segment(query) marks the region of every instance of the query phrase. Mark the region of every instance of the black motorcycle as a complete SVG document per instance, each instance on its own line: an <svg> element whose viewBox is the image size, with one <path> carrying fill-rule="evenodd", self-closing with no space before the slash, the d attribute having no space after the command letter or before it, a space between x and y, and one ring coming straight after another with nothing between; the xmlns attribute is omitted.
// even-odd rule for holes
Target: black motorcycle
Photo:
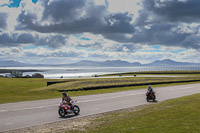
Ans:
<svg viewBox="0 0 200 133"><path fill-rule="evenodd" d="M147 102L153 101L154 103L156 100L155 92L147 92L146 94L146 98Z"/></svg>

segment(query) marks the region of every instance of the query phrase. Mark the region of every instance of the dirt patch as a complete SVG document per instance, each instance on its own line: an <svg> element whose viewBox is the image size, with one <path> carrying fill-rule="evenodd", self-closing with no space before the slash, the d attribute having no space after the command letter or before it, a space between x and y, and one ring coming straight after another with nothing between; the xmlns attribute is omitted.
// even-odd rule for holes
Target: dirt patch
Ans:
<svg viewBox="0 0 200 133"><path fill-rule="evenodd" d="M90 120L91 122L93 118L94 120L94 117L91 117L87 118L81 118L66 120L61 121L52 123L46 124L30 127L14 130L6 132L4 133L60 133L64 131L71 130L77 130L82 131L86 130L83 128L88 124L90 124Z"/></svg>

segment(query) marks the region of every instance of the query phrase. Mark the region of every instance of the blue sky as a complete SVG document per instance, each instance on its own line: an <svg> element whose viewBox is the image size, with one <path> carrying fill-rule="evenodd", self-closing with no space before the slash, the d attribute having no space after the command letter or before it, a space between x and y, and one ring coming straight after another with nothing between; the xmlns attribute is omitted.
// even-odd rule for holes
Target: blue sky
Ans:
<svg viewBox="0 0 200 133"><path fill-rule="evenodd" d="M131 62L136 62L147 63L157 60L170 59L178 61L196 62L200 63L200 19L199 12L200 0L135 0L78 0L17 0L1 0L0 3L0 60L14 60L27 63L67 63L76 62L82 60L93 60L97 61L112 60L123 60Z"/></svg>
<svg viewBox="0 0 200 133"><path fill-rule="evenodd" d="M6 0L9 2L5 2L7 3L0 5L3 6L7 6L11 8L15 8L19 7L21 0ZM38 0L32 0L32 2L36 4Z"/></svg>
<svg viewBox="0 0 200 133"><path fill-rule="evenodd" d="M8 0L12 3L8 4L9 7L19 7L19 5L21 1L22 0ZM37 3L38 0L32 0L33 3Z"/></svg>

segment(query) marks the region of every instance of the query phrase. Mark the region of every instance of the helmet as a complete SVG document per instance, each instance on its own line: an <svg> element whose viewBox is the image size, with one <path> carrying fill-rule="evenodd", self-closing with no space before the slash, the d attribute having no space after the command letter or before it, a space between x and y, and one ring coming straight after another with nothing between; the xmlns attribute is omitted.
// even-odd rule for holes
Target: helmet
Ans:
<svg viewBox="0 0 200 133"><path fill-rule="evenodd" d="M66 96L67 94L64 90L62 93L63 96Z"/></svg>
<svg viewBox="0 0 200 133"><path fill-rule="evenodd" d="M149 88L151 88L151 85L149 85Z"/></svg>

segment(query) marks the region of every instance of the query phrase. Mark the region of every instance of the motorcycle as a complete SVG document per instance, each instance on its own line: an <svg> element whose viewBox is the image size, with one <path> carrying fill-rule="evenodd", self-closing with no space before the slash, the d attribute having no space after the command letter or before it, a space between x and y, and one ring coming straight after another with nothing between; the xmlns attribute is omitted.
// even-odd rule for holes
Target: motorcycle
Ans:
<svg viewBox="0 0 200 133"><path fill-rule="evenodd" d="M153 100L154 103L156 100L155 92L147 92L146 94L146 98L147 102L150 102L150 100Z"/></svg>
<svg viewBox="0 0 200 133"><path fill-rule="evenodd" d="M78 105L76 105L74 104L78 101L74 101L72 100L71 99L70 104L68 104L65 102L63 102L61 101L58 107L59 109L58 110L58 114L62 117L64 117L68 114L73 114L78 115L80 111L80 109Z"/></svg>

